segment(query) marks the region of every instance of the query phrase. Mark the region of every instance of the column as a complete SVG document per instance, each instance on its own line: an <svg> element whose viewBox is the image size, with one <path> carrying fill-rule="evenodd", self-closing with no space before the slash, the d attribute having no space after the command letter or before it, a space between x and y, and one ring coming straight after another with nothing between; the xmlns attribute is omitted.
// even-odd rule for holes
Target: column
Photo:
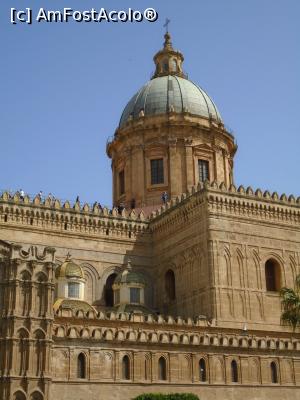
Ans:
<svg viewBox="0 0 300 400"><path fill-rule="evenodd" d="M179 176L179 172L177 169L177 159L176 161L177 156L176 147L177 139L175 138L170 138L168 139L169 145L169 172L168 170L169 178L169 200L172 198L177 196L181 192L178 188L181 182L181 176Z"/></svg>

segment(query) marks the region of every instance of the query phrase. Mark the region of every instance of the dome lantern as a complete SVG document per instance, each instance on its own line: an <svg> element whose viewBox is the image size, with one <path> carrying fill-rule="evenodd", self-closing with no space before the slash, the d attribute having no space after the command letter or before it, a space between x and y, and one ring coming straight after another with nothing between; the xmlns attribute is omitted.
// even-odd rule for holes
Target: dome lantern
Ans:
<svg viewBox="0 0 300 400"><path fill-rule="evenodd" d="M71 258L70 254L68 253L65 260L61 265L57 267L55 273L55 277L57 281L57 298L65 298L83 300L84 298L85 278L83 270L80 265L76 264Z"/></svg>
<svg viewBox="0 0 300 400"><path fill-rule="evenodd" d="M145 278L138 272L133 271L130 259L124 269L118 275L115 280L113 285L114 295L114 306L120 308L121 306L126 307L126 306L135 307L144 307L144 291L146 284Z"/></svg>
<svg viewBox="0 0 300 400"><path fill-rule="evenodd" d="M187 78L183 72L182 68L182 64L184 60L182 53L173 49L171 39L171 35L167 31L164 37L165 40L163 49L158 52L154 57L154 61L156 65L156 70L152 78L153 79L158 77L170 75L177 76L184 78Z"/></svg>

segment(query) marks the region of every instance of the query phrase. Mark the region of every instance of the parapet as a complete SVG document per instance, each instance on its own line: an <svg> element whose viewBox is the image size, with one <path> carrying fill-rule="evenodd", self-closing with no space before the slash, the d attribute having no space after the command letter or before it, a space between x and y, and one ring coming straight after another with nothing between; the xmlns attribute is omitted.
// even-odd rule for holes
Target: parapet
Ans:
<svg viewBox="0 0 300 400"><path fill-rule="evenodd" d="M214 206L220 211L224 210L233 212L237 211L239 215L246 214L250 217L251 213L256 216L258 211L259 215L263 217L265 213L274 214L278 213L277 217L286 220L291 220L297 223L300 222L300 196L296 198L294 195L279 194L276 192L271 193L267 190L263 190L259 188L255 190L248 186L246 189L242 184L237 188L232 184L228 188L224 182L220 184L215 181L213 182L206 181L205 183L199 182L197 186L193 186L190 190L171 200L152 213L149 218L152 223L160 222L162 217L183 205L188 204L187 208L192 208L206 201Z"/></svg>
<svg viewBox="0 0 300 400"><path fill-rule="evenodd" d="M129 238L139 232L145 232L148 228L148 222L143 211L136 213L135 210L128 210L124 209L120 213L116 207L110 210L106 207L101 207L96 203L92 206L86 203L81 206L79 202L75 202L73 207L68 200L62 204L60 200L49 197L42 200L39 194L32 199L26 194L23 198L18 191L12 195L7 191L0 194L0 223L6 223L20 225L30 225L34 228L41 228L45 230L53 230L68 231L88 234L99 233L108 236L116 230L121 231Z"/></svg>
<svg viewBox="0 0 300 400"><path fill-rule="evenodd" d="M78 310L75 314L72 310L62 309L56 312L53 335L55 339L60 340L64 339L91 340L121 342L139 342L150 343L207 346L235 348L256 349L292 351L300 350L300 340L288 333L284 336L278 337L267 335L264 332L227 329L221 329L217 327L215 321L209 321L201 316L196 319L157 315L150 315L107 312L109 313L90 311L86 312Z"/></svg>

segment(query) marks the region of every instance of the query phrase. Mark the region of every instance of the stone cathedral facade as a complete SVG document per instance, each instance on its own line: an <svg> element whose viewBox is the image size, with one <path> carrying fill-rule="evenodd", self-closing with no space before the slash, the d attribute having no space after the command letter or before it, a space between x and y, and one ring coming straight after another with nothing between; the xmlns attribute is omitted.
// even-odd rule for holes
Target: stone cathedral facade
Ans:
<svg viewBox="0 0 300 400"><path fill-rule="evenodd" d="M113 400L129 400L143 392L194 392L202 400L225 399L300 399L300 333L281 323L281 305L279 291L282 286L293 287L296 275L300 273L300 198L233 185L233 159L237 148L233 136L228 132L214 103L202 89L188 79L183 70L183 55L174 49L167 32L163 49L154 56L156 70L151 80L142 87L126 106L115 134L107 146L107 153L112 161L114 207L111 211L96 204L64 203L52 198L30 197L21 193L2 193L0 199L0 398L4 400Z"/></svg>

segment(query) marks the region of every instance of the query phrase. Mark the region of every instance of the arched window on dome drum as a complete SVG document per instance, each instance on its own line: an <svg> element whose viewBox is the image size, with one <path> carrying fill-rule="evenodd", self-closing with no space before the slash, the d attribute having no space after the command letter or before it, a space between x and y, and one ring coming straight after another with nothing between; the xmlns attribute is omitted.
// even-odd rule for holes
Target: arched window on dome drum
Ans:
<svg viewBox="0 0 300 400"><path fill-rule="evenodd" d="M164 172L163 159L161 158L159 159L154 159L150 160L151 168L151 185L164 183Z"/></svg>
<svg viewBox="0 0 300 400"><path fill-rule="evenodd" d="M280 289L280 267L278 263L274 260L270 259L266 261L265 266L266 291L279 291Z"/></svg>
<svg viewBox="0 0 300 400"><path fill-rule="evenodd" d="M105 305L108 307L113 307L114 303L114 298L113 291L112 287L114 282L117 275L116 273L112 273L112 274L108 276L104 289L104 295Z"/></svg>
<svg viewBox="0 0 300 400"><path fill-rule="evenodd" d="M277 366L275 362L271 362L270 366L271 372L271 382L274 383L278 383L278 379Z"/></svg>
<svg viewBox="0 0 300 400"><path fill-rule="evenodd" d="M158 379L161 380L167 380L166 362L165 358L164 357L160 357L158 363Z"/></svg>
<svg viewBox="0 0 300 400"><path fill-rule="evenodd" d="M86 359L84 354L82 353L81 352L78 356L77 363L77 378L81 379L85 379L86 377Z"/></svg>
<svg viewBox="0 0 300 400"><path fill-rule="evenodd" d="M238 368L236 360L232 360L231 363L231 381L234 383L238 382Z"/></svg>
<svg viewBox="0 0 300 400"><path fill-rule="evenodd" d="M126 355L125 355L122 360L122 379L127 380L131 379L130 378L130 361L128 356Z"/></svg>
<svg viewBox="0 0 300 400"><path fill-rule="evenodd" d="M209 180L209 162L206 160L199 159L198 162L199 182L206 182L204 181Z"/></svg>
<svg viewBox="0 0 300 400"><path fill-rule="evenodd" d="M167 296L169 300L175 300L176 296L175 273L174 275L173 269L172 271L171 269L167 271L165 275L165 288Z"/></svg>
<svg viewBox="0 0 300 400"><path fill-rule="evenodd" d="M207 379L206 374L206 363L204 359L202 359L204 358L200 359L199 364L199 380L202 382L206 382Z"/></svg>

